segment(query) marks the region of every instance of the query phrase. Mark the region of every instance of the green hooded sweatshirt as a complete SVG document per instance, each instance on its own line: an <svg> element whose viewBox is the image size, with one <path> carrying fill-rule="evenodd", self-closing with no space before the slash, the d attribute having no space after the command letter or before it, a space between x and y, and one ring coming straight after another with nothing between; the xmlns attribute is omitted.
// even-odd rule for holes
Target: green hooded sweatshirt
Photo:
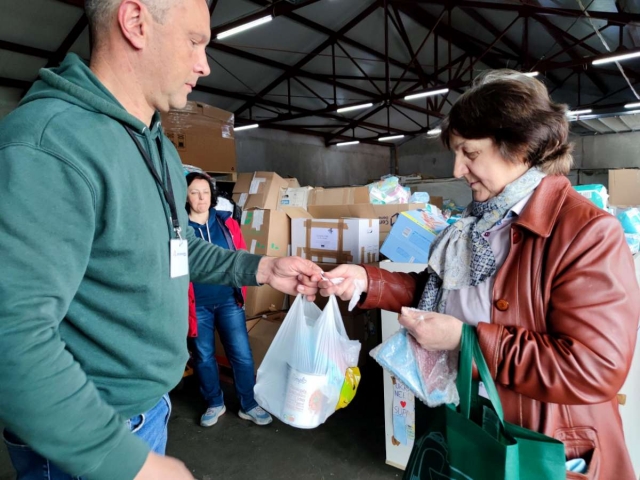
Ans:
<svg viewBox="0 0 640 480"><path fill-rule="evenodd" d="M259 256L222 249L194 237L185 209L186 183L178 153L163 133L157 113L149 127L128 113L76 55L70 54L58 69L41 70L39 79L17 109L0 122L0 344L0 420L31 447L70 474L93 480L125 480L134 478L144 462L150 448L126 429L126 419L147 411L180 381L187 358L188 281L236 286L255 285ZM157 172L170 172L180 225L188 241L190 276L170 278L169 240L175 237L166 200L125 126L129 126L151 157Z"/></svg>

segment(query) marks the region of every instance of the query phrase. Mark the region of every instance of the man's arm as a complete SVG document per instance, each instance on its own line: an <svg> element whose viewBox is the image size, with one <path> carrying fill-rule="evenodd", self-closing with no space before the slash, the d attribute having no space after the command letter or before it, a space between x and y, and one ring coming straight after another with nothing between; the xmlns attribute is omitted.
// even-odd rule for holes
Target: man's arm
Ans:
<svg viewBox="0 0 640 480"><path fill-rule="evenodd" d="M123 420L100 397L98 392L65 346L58 331L59 324L65 316L82 280L89 259L94 233L95 211L95 193L83 174L64 159L29 146L15 145L0 149L0 248L2 263L0 281L0 418L5 425L38 452L72 475L80 475L92 480L133 479L148 455L148 447L126 429Z"/></svg>
<svg viewBox="0 0 640 480"><path fill-rule="evenodd" d="M259 285L256 278L259 264L263 256L251 254L245 251L232 251L212 244L196 236L192 227L188 226L186 232L186 236L189 246L189 265L190 281L198 283L208 283L238 287Z"/></svg>

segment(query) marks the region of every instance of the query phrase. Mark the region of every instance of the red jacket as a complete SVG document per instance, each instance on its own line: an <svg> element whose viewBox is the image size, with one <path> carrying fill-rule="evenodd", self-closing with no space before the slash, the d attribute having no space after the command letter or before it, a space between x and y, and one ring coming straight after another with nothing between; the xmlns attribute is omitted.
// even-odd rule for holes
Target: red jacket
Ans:
<svg viewBox="0 0 640 480"><path fill-rule="evenodd" d="M239 224L230 216L225 222L225 226L227 227L232 238L234 245L237 250L247 250L245 241L242 234ZM197 337L197 322L195 298L192 282L189 285L189 322L188 337ZM241 287L243 298L246 298L246 287Z"/></svg>
<svg viewBox="0 0 640 480"><path fill-rule="evenodd" d="M590 464L587 475L567 472L567 480L636 480L625 443L616 395L626 379L635 347L640 311L640 292L635 274L633 260L618 221L574 191L565 177L548 176L541 183L518 218L511 226L510 251L503 265L496 273L490 322L478 324L477 331L481 348L497 386L506 420L560 440L564 443L568 459L583 458ZM392 273L365 266L369 277L368 292L361 308L380 308L398 312L403 305L417 305L424 288L427 275Z"/></svg>

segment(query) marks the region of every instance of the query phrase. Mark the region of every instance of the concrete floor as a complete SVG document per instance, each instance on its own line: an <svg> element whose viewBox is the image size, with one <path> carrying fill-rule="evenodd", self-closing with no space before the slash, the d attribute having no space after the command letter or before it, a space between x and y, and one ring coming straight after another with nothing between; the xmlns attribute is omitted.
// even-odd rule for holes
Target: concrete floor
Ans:
<svg viewBox="0 0 640 480"><path fill-rule="evenodd" d="M197 425L203 406L194 381L187 381L182 389L172 393L173 411L169 426L169 440L167 453L184 461L198 480L351 480L359 479L377 480L402 478L402 472L385 464L383 402L381 369L370 361L363 371L363 376L359 391L353 403L345 409L337 412L318 428L310 430L295 429L276 420L268 426L262 428L237 417L238 405L232 385L224 384L227 412L214 427L205 429ZM3 442L0 442L0 480L13 480L14 476Z"/></svg>

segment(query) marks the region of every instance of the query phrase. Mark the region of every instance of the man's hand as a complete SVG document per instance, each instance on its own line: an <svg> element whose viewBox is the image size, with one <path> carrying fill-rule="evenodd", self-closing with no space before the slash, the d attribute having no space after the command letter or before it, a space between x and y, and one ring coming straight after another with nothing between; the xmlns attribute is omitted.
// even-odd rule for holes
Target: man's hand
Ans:
<svg viewBox="0 0 640 480"><path fill-rule="evenodd" d="M321 278L322 273L322 269L312 262L298 257L263 257L258 265L257 280L259 284L267 284L280 291L292 295L296 295L299 293L306 295L308 300L313 301L318 289L318 282Z"/></svg>
<svg viewBox="0 0 640 480"><path fill-rule="evenodd" d="M400 315L398 319L400 324L405 327L408 331L425 350L432 351L454 350L459 347L461 340L463 323L458 319L452 316L432 312L418 311L403 307Z"/></svg>
<svg viewBox="0 0 640 480"><path fill-rule="evenodd" d="M195 480L192 474L182 462L172 457L164 457L152 452L150 452L142 468L136 476L134 480Z"/></svg>
<svg viewBox="0 0 640 480"><path fill-rule="evenodd" d="M331 295L335 295L345 301L350 301L353 296L355 288L355 281L358 280L361 287L363 287L362 292L368 292L368 279L366 271L362 266L350 264L343 264L330 271L325 273L323 280L319 282L320 294L326 297ZM335 284L330 280L342 277L343 281L337 284Z"/></svg>

